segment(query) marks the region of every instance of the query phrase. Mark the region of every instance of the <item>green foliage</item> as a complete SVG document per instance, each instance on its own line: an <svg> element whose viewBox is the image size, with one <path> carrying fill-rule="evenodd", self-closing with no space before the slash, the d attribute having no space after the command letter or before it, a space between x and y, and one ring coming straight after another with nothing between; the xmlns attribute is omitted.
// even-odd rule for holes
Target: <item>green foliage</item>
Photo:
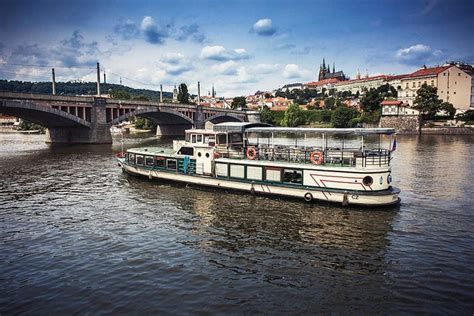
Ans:
<svg viewBox="0 0 474 316"><path fill-rule="evenodd" d="M270 124L274 124L274 120L273 118L272 111L268 108L269 107L265 105L261 108L260 112L261 122Z"/></svg>
<svg viewBox="0 0 474 316"><path fill-rule="evenodd" d="M132 97L132 100L137 101L149 101L149 98L147 96L143 95L140 95Z"/></svg>
<svg viewBox="0 0 474 316"><path fill-rule="evenodd" d="M356 118L358 113L355 109L342 106L334 110L332 114L331 120L332 126L338 128L353 127L350 125L354 123L354 121L350 121L355 118Z"/></svg>
<svg viewBox="0 0 474 316"><path fill-rule="evenodd" d="M468 110L463 113L459 114L458 114L456 118L459 120L467 122L470 121L474 121L474 110Z"/></svg>
<svg viewBox="0 0 474 316"><path fill-rule="evenodd" d="M373 89L373 88L368 91L366 91L360 99L360 103L362 104L363 111L366 112L371 112L378 111L381 107L380 105L383 100L383 96L381 94L378 90L379 89Z"/></svg>
<svg viewBox="0 0 474 316"><path fill-rule="evenodd" d="M138 116L134 118L135 128L145 130L155 130L156 128L156 123L148 119L143 117Z"/></svg>
<svg viewBox="0 0 474 316"><path fill-rule="evenodd" d="M129 92L122 90L112 90L109 92L112 98L122 100L130 100L131 98L131 96Z"/></svg>
<svg viewBox="0 0 474 316"><path fill-rule="evenodd" d="M188 104L190 95L189 95L187 86L185 83L181 83L178 88L178 93L177 98L179 103L184 104Z"/></svg>
<svg viewBox="0 0 474 316"><path fill-rule="evenodd" d="M0 80L0 91L26 93L39 93L48 94L52 93L51 82L31 82ZM57 95L96 95L96 82L57 82L56 85ZM113 94L114 91L120 91L128 93L132 97L141 95L145 96L151 101L159 101L160 93L159 91L144 89L136 89L121 85L108 83L106 84L101 84L101 90L105 92ZM163 98L172 98L172 93L168 92L163 92Z"/></svg>
<svg viewBox="0 0 474 316"><path fill-rule="evenodd" d="M289 127L293 127L301 125L305 123L305 120L303 112L297 104L291 104L285 112L284 116L281 122L281 125L284 126Z"/></svg>
<svg viewBox="0 0 474 316"><path fill-rule="evenodd" d="M372 112L362 112L359 122L362 123L374 124L379 122L381 115L381 111L376 111Z"/></svg>
<svg viewBox="0 0 474 316"><path fill-rule="evenodd" d="M452 104L448 102L442 102L440 105L440 110L444 111L450 119L454 118L454 116L456 112L456 110Z"/></svg>
<svg viewBox="0 0 474 316"><path fill-rule="evenodd" d="M325 108L329 110L334 109L336 100L335 99L334 97L327 97L324 101Z"/></svg>
<svg viewBox="0 0 474 316"><path fill-rule="evenodd" d="M332 111L328 110L308 110L303 112L305 118L305 122L308 124L313 123L328 123L331 121Z"/></svg>
<svg viewBox="0 0 474 316"><path fill-rule="evenodd" d="M430 119L434 119L437 113L440 109L443 100L439 100L437 93L437 88L426 84L423 84L420 89L417 90L417 95L414 101L414 108L419 110L426 118Z"/></svg>
<svg viewBox="0 0 474 316"><path fill-rule="evenodd" d="M45 127L29 121L21 119L19 125L19 130L25 131L38 130L42 133L44 133L46 129Z"/></svg>
<svg viewBox="0 0 474 316"><path fill-rule="evenodd" d="M231 106L231 108L235 110L236 109L245 109L246 107L246 98L242 96L238 97L234 97Z"/></svg>

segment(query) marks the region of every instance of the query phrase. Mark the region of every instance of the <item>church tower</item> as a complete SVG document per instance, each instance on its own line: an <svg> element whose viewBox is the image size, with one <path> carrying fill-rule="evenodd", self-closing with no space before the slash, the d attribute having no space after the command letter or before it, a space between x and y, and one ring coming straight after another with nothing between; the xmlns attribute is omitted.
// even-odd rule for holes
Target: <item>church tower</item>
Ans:
<svg viewBox="0 0 474 316"><path fill-rule="evenodd" d="M178 91L176 87L176 85L174 85L173 95L172 100L173 103L178 103Z"/></svg>

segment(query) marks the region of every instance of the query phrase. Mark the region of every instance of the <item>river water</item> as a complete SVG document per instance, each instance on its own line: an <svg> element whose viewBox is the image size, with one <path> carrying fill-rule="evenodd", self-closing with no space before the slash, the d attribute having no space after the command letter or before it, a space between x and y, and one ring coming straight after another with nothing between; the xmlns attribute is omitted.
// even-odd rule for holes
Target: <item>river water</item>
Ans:
<svg viewBox="0 0 474 316"><path fill-rule="evenodd" d="M446 136L400 136L393 164L394 185L402 189L400 206L373 210L314 204L227 192L195 189L148 181L123 174L114 160L113 153L120 150L120 141L110 145L59 147L45 145L43 135L0 134L0 314L102 314L263 313L393 313L472 314L474 310L474 167L474 137ZM159 143L169 145L171 140L125 139L125 147Z"/></svg>

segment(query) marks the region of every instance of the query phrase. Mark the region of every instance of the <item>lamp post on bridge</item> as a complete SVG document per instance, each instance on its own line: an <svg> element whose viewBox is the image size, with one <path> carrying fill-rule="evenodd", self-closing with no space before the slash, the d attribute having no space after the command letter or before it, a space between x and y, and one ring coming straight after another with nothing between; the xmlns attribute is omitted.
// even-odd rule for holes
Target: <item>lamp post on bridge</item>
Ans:
<svg viewBox="0 0 474 316"><path fill-rule="evenodd" d="M52 94L55 95L56 93L56 89L55 74L55 70L56 69L52 68Z"/></svg>
<svg viewBox="0 0 474 316"><path fill-rule="evenodd" d="M97 96L100 96L101 95L100 88L100 65L98 61L97 64Z"/></svg>

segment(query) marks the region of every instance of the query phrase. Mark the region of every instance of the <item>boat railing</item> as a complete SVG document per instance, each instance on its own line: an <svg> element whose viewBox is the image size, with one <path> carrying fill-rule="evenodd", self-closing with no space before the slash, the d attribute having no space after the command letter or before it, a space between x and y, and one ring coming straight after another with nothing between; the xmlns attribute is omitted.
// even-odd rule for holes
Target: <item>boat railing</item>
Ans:
<svg viewBox="0 0 474 316"><path fill-rule="evenodd" d="M345 148L329 147L325 148L317 147L278 146L259 145L239 148L235 148L218 151L220 157L235 159L241 159L248 158L247 153L249 148L255 148L256 153L255 160L280 161L284 162L305 163L314 163L311 159L313 153L323 153L323 157L319 164L335 166L352 167L358 166L367 167L388 166L390 163L390 150L383 149L351 148Z"/></svg>

